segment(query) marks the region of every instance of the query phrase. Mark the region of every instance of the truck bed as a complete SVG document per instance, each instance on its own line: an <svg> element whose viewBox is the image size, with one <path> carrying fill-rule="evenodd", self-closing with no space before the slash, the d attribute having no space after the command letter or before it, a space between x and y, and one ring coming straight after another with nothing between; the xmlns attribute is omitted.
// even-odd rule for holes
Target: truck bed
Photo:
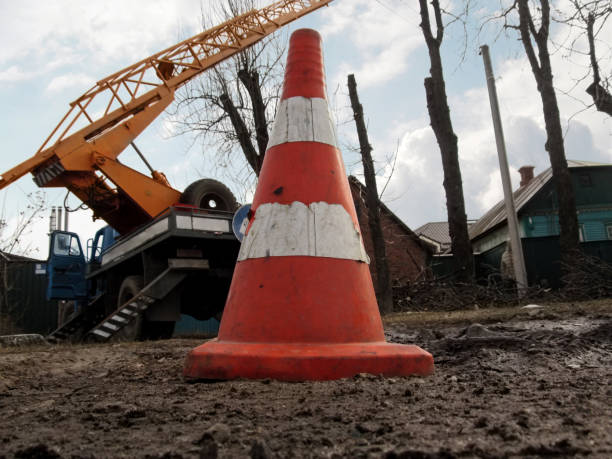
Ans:
<svg viewBox="0 0 612 459"><path fill-rule="evenodd" d="M212 213L201 209L185 207L173 207L150 223L120 239L102 254L100 267L88 274L88 278L93 277L136 255L155 246L159 246L171 238L181 238L198 240L198 245L206 244L209 240L211 245L216 241L232 246L236 251L240 244L232 232L232 214L221 212Z"/></svg>

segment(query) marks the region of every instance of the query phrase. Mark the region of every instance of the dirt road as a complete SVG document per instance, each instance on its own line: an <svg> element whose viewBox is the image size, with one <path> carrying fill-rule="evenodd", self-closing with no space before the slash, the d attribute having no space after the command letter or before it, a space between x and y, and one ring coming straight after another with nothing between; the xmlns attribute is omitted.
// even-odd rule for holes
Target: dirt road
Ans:
<svg viewBox="0 0 612 459"><path fill-rule="evenodd" d="M161 458L198 457L377 457L396 458L509 457L612 457L612 301L587 304L552 306L540 309L469 312L465 314L405 314L391 317L385 325L389 341L416 343L433 353L436 363L436 375L426 378L386 378L364 375L335 382L283 383L268 380L185 384L180 375L185 354L202 340L0 349L0 457L138 457Z"/></svg>

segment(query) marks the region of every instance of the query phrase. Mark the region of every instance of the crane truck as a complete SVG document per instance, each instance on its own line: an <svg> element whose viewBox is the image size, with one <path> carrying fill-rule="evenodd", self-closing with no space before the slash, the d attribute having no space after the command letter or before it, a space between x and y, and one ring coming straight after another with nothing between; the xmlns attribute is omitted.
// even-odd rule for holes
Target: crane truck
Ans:
<svg viewBox="0 0 612 459"><path fill-rule="evenodd" d="M180 313L202 320L218 315L224 306L240 244L232 232L232 217L237 205L231 191L220 182L205 177L189 185L182 193L172 187L163 173L152 168L133 141L173 101L175 91L201 73L250 46L287 24L328 4L333 0L282 0L260 9L247 12L157 53L103 79L70 104L69 110L33 156L0 176L0 190L30 172L38 187L65 187L93 211L93 216L104 220L109 225L98 231L89 246L88 260L77 233L54 231L51 235L47 268L47 298L74 301L75 309L49 337L55 340L79 340L91 337L102 340L170 337ZM150 171L150 177L121 163L117 158L131 144Z"/></svg>

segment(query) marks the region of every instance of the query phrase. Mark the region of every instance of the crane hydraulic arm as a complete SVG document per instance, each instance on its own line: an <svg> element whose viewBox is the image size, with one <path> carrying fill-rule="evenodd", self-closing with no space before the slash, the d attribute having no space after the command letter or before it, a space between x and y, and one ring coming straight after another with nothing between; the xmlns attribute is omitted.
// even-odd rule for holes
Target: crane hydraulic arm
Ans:
<svg viewBox="0 0 612 459"><path fill-rule="evenodd" d="M37 185L43 187L66 187L94 211L94 218L101 218L122 234L148 221L180 200L180 192L171 187L163 174L152 170L152 178L120 163L116 158L174 99L174 91L202 72L250 46L285 25L331 2L333 0L281 0L261 9L245 13L153 55L101 80L70 105L70 109L47 138L33 157L0 175L0 189L31 172Z"/></svg>

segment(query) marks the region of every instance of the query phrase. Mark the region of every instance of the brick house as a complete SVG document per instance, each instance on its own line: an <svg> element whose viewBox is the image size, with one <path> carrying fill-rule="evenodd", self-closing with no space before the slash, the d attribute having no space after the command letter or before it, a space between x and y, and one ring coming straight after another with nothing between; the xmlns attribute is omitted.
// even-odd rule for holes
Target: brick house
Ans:
<svg viewBox="0 0 612 459"><path fill-rule="evenodd" d="M393 286L403 286L418 279L422 279L428 272L428 263L433 250L425 243L384 204L380 201L381 219L386 246L386 252ZM371 233L370 231L366 200L366 187L355 176L349 176L349 183L359 222L366 251L370 258L370 271L374 282L376 282L376 270Z"/></svg>

